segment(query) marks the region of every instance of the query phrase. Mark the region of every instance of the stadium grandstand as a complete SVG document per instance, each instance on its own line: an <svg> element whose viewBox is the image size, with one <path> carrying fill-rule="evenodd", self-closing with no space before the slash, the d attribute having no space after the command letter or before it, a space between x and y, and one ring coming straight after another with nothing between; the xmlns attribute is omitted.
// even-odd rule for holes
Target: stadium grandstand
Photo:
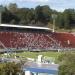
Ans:
<svg viewBox="0 0 75 75"><path fill-rule="evenodd" d="M52 32L52 30L50 28L42 27L25 26L13 25L5 24L1 24L0 27L0 48L3 49L3 48L6 49L4 48L9 49L13 49L20 50L18 49L23 50L21 49L33 51L42 50L56 50L61 49L59 50L64 49L74 49L75 47L75 36L74 34L65 32L66 33L56 32Z"/></svg>

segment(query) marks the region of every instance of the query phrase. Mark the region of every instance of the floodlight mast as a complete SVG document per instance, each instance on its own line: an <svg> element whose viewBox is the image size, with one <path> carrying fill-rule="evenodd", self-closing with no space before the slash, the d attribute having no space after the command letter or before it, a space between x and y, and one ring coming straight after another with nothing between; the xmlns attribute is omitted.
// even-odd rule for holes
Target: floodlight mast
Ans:
<svg viewBox="0 0 75 75"><path fill-rule="evenodd" d="M52 14L53 24L53 32L55 32L55 21L57 17L57 15L56 14Z"/></svg>

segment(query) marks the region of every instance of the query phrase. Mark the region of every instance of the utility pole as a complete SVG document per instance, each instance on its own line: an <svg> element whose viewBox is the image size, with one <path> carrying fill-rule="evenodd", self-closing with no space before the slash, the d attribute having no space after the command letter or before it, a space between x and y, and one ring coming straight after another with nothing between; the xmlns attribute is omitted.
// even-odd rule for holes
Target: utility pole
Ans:
<svg viewBox="0 0 75 75"><path fill-rule="evenodd" d="M56 14L52 14L53 24L53 32L55 32L55 21L57 17L57 15Z"/></svg>

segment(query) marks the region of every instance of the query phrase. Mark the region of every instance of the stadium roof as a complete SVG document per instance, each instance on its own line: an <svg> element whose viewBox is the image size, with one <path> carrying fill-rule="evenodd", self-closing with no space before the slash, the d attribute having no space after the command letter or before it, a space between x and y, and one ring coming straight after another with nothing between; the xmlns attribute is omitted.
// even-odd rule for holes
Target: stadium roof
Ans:
<svg viewBox="0 0 75 75"><path fill-rule="evenodd" d="M54 75L56 75L58 73L58 69L59 65L57 64L50 64L42 63L38 64L37 62L26 62L24 67L23 65L23 70L25 71L29 71L39 73L48 73Z"/></svg>
<svg viewBox="0 0 75 75"><path fill-rule="evenodd" d="M31 26L28 26L18 25L6 24L1 24L0 27L11 27L20 28L24 28L35 29L39 29L48 30L52 30L50 28L44 27Z"/></svg>

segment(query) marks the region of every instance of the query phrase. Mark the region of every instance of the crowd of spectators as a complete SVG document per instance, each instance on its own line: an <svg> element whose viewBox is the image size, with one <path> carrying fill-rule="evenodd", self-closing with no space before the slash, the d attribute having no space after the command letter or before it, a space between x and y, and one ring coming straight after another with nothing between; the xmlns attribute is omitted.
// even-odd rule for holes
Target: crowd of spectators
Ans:
<svg viewBox="0 0 75 75"><path fill-rule="evenodd" d="M69 33L55 33L57 32L51 33L53 32L47 33L41 33L35 32L37 33L31 32L10 32L0 31L0 42L7 48L17 48L17 49L21 48L36 49L51 49L49 48L53 49L52 48L67 47L71 47L75 48L75 36L73 34ZM1 43L0 45L1 47Z"/></svg>

